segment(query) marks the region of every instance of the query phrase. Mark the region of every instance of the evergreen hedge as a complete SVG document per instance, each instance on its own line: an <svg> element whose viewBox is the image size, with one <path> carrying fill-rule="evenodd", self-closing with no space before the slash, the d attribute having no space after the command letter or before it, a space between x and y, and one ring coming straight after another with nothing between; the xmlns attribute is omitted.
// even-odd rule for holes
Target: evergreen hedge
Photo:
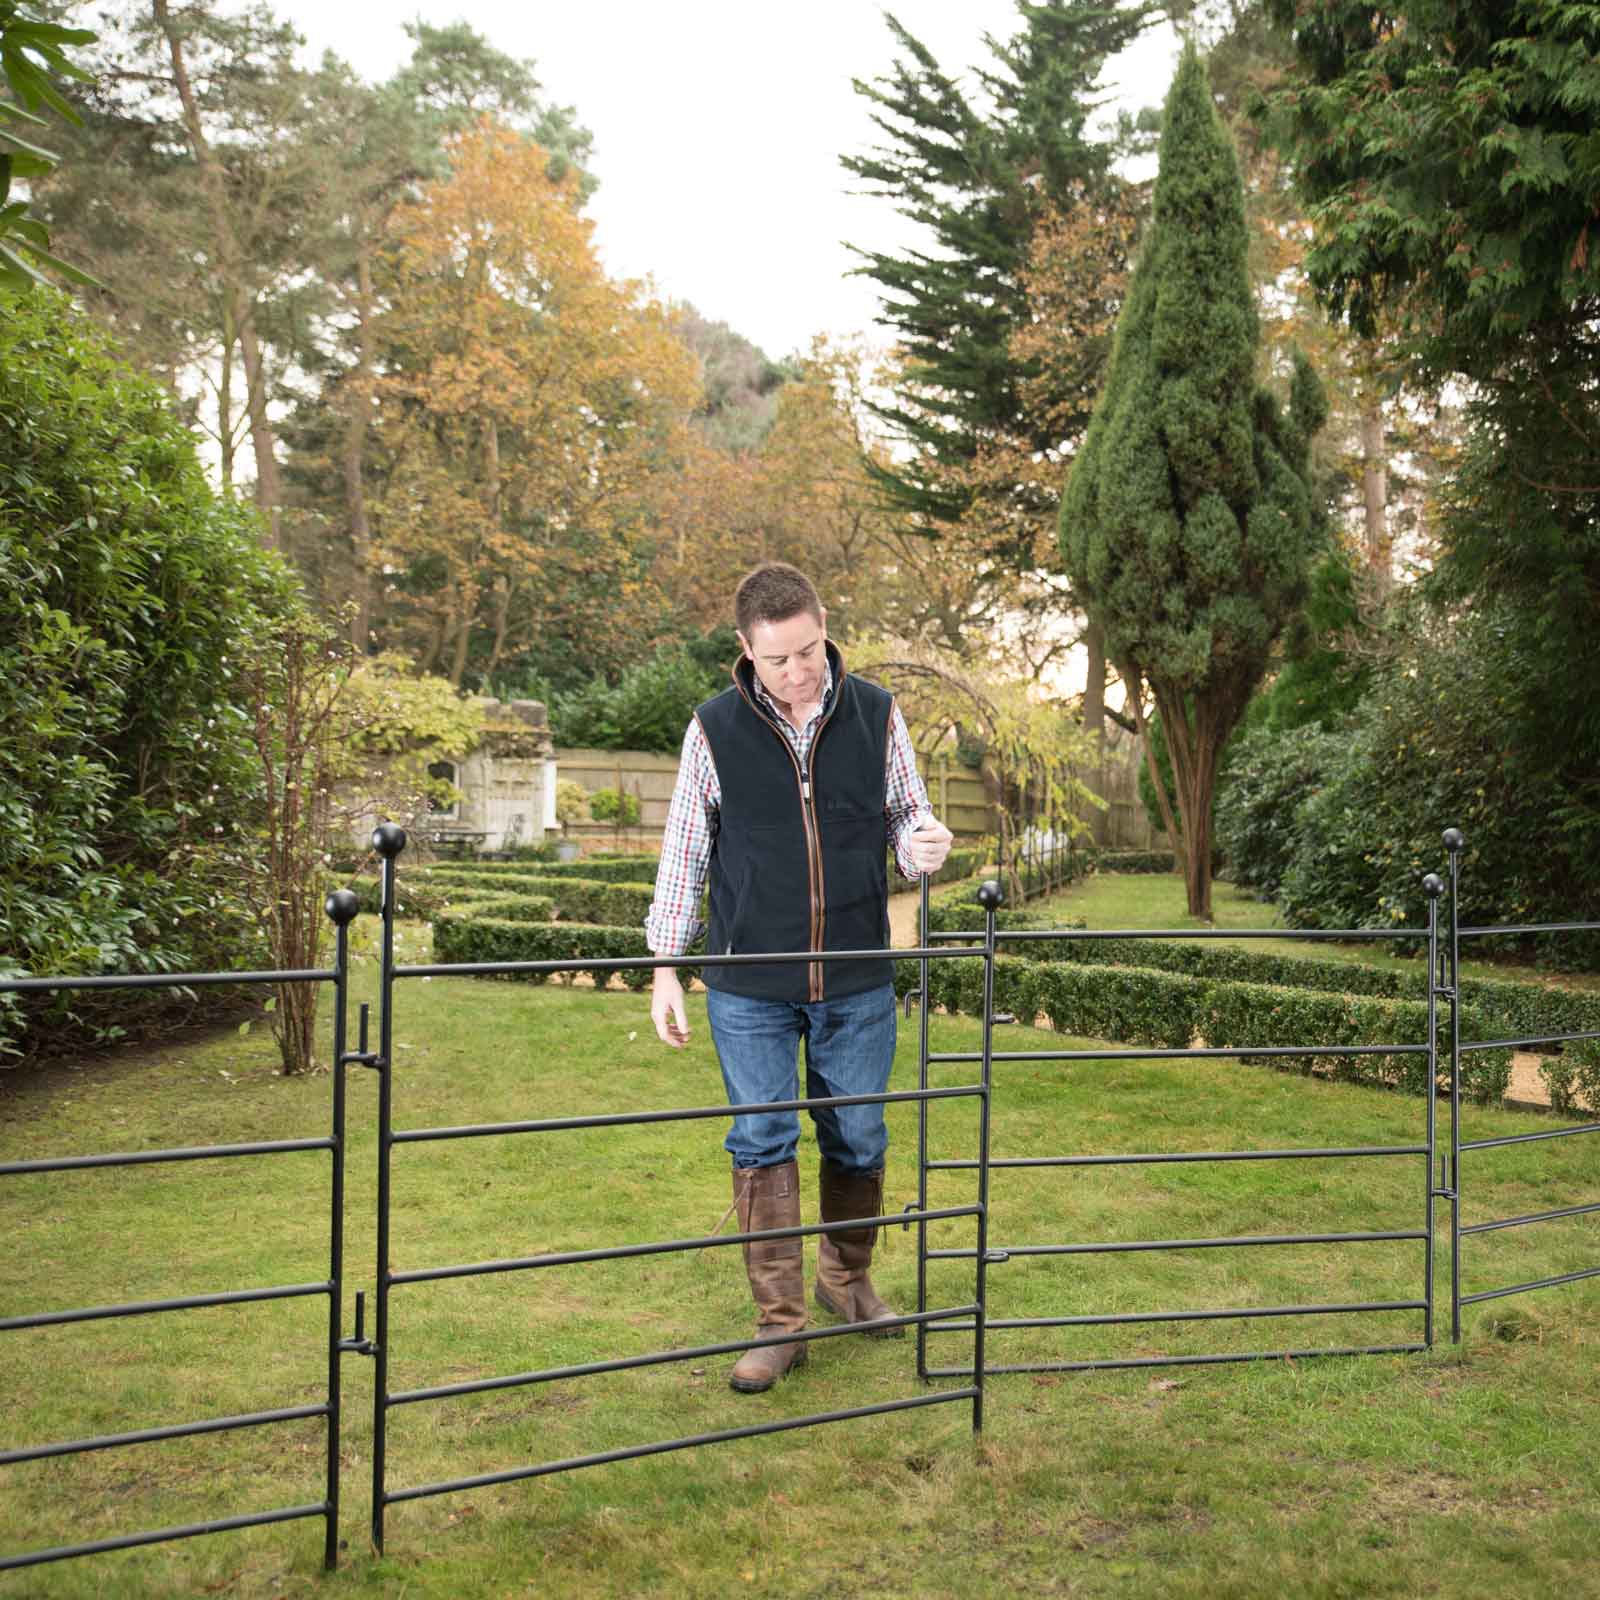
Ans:
<svg viewBox="0 0 1600 1600"><path fill-rule="evenodd" d="M1187 974L1219 982L1241 982L1425 1002L1429 977L1425 969L1412 971L1270 953L1217 944L1153 939L1065 939L1019 943L1013 952L1034 962L1146 968ZM1463 978L1460 985L1461 997L1485 1031L1462 1038L1529 1037L1600 1030L1600 993L1495 979Z"/></svg>
<svg viewBox="0 0 1600 1600"><path fill-rule="evenodd" d="M434 956L440 963L606 959L650 956L642 929L564 922L539 922L472 916L443 917L434 926ZM626 970L620 974L626 987L637 992L651 985L652 968ZM613 974L608 968L588 969L598 988L604 988ZM505 974L542 984L548 974ZM686 986L698 973L691 967L678 970Z"/></svg>
<svg viewBox="0 0 1600 1600"><path fill-rule="evenodd" d="M1214 980L1156 969L1031 963L1004 956L995 963L995 1008L1028 1023L1042 1012L1057 1032L1152 1048L1187 1048L1199 1036L1211 1047L1413 1044L1426 1041L1426 1002ZM1341 1080L1420 1094L1426 1077L1422 1056L1286 1057L1280 1070L1325 1074ZM929 963L932 1003L952 1011L981 1016L982 958L963 957ZM1481 1104L1503 1098L1510 1074L1510 1051L1475 1052L1462 1058L1462 1093ZM915 963L901 962L896 984L915 988ZM1485 1028L1483 1016L1468 1007L1463 1014L1463 1031ZM1448 1025L1447 1016L1439 1016L1441 1034Z"/></svg>

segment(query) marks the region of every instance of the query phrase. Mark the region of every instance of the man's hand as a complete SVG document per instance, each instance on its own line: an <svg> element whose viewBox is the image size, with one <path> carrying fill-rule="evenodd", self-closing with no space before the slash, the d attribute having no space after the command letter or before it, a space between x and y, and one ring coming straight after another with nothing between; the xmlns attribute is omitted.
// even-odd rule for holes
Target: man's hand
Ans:
<svg viewBox="0 0 1600 1600"><path fill-rule="evenodd" d="M907 848L914 867L919 873L932 874L943 865L953 843L953 833L936 818L926 813L910 837Z"/></svg>
<svg viewBox="0 0 1600 1600"><path fill-rule="evenodd" d="M668 967L655 968L652 989L651 1017L659 1038L674 1049L683 1047L689 1040L684 994L676 969Z"/></svg>

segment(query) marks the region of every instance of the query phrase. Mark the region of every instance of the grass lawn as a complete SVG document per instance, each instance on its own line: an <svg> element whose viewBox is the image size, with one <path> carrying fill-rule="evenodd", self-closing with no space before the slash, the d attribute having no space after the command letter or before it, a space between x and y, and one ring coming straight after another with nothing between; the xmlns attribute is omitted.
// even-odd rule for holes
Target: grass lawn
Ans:
<svg viewBox="0 0 1600 1600"><path fill-rule="evenodd" d="M961 1403L646 1459L391 1507L385 1558L366 1548L372 1363L345 1358L343 1567L321 1575L321 1522L290 1523L0 1575L0 1597L193 1595L974 1596L1001 1595L1575 1595L1600 1593L1594 1560L1600 1280L1468 1309L1463 1346L1448 1345L1447 1214L1440 1206L1438 1348L1424 1355L990 1378L981 1440ZM1 1179L10 1246L0 1258L0 1314L319 1279L326 1274L327 1156L318 1153ZM729 1202L719 1121L398 1146L391 1258L396 1270L711 1233ZM460 980L400 986L394 1095L398 1128L708 1104L721 1098L701 997L691 996L692 1047L675 1055L654 1041L643 996ZM727 1357L396 1409L389 1424L391 1488L921 1393L910 1340L814 1343L808 1367L764 1398L731 1393ZM8 1447L320 1400L326 1304L305 1299L9 1333L5 1408ZM751 1320L736 1249L724 1249L395 1288L389 1382L394 1391L739 1337ZM1247 1065L1134 1062L997 1067L994 1156L1417 1142L1425 1108L1416 1100ZM990 1244L1418 1228L1425 1182L1420 1157L996 1171ZM0 1158L317 1135L327 1130L330 1079L279 1079L269 1039L229 1033L0 1081ZM323 1423L316 1420L0 1468L0 1550L11 1551L321 1499ZM1421 1243L1022 1257L989 1269L993 1317L1414 1298L1422 1285ZM1411 1313L991 1332L990 1361L1409 1342L1422 1323ZM1589 1202L1600 1185L1600 1150L1587 1138L1467 1154L1468 1222ZM1466 1239L1469 1290L1600 1265L1593 1216ZM376 1078L351 1070L346 1305L372 1281ZM889 1210L915 1199L916 1107L893 1107ZM976 1153L975 1103L952 1100L929 1110L934 1155ZM879 1287L908 1310L916 1294L914 1238L896 1230L880 1258ZM971 1298L971 1263L930 1264L933 1305ZM1473 1138L1546 1125L1524 1114L1473 1110ZM974 1022L936 1017L935 1050L976 1049ZM973 1175L934 1173L934 1206L970 1200ZM915 1027L903 1029L894 1087L915 1086ZM934 1364L971 1360L969 1336L934 1339ZM971 1221L932 1225L938 1247L971 1247ZM1059 1036L1004 1029L1002 1048L1060 1047ZM814 1219L814 1144L801 1146L808 1221Z"/></svg>
<svg viewBox="0 0 1600 1600"><path fill-rule="evenodd" d="M1099 929L1134 928L1199 929L1208 925L1188 914L1183 882L1176 874L1104 874L1093 875L1050 898L1028 903L1030 912L1049 910L1063 919L1083 918L1086 927ZM1395 956L1385 940L1344 943L1286 938L1208 941L1308 959L1349 962L1421 972L1425 969L1425 956ZM1267 929L1284 925L1275 905L1255 900L1229 882L1217 880L1213 886L1214 928ZM1563 987L1600 989L1600 974L1550 972L1509 962L1469 960L1473 940L1462 942L1461 972L1464 977L1556 983ZM1425 928L1425 917L1420 912L1417 926Z"/></svg>

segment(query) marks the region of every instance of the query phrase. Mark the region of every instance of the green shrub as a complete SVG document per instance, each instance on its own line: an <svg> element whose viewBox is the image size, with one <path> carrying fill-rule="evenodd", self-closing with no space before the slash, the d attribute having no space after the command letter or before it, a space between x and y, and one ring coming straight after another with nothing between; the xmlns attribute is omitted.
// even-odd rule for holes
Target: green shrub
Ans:
<svg viewBox="0 0 1600 1600"><path fill-rule="evenodd" d="M1266 900L1274 900L1299 840L1299 807L1321 787L1343 747L1345 737L1311 725L1282 732L1267 728L1257 729L1235 740L1233 758L1219 784L1215 814L1215 842L1226 860L1230 880Z"/></svg>
<svg viewBox="0 0 1600 1600"><path fill-rule="evenodd" d="M1283 876L1278 903L1295 927L1416 926L1424 920L1423 873L1444 870L1443 828L1458 826L1467 840L1461 863L1461 920L1469 926L1600 920L1600 814L1594 746L1549 730L1545 675L1537 669L1526 619L1486 601L1442 629L1418 627L1405 636L1403 651L1376 681L1321 788L1297 811L1295 851ZM1554 966L1592 966L1600 956L1600 933L1473 939L1473 955L1507 948Z"/></svg>
<svg viewBox="0 0 1600 1600"><path fill-rule="evenodd" d="M47 974L213 969L263 965L263 944L226 851L253 847L260 785L239 661L297 608L294 583L283 563L261 550L259 522L241 502L214 493L167 391L121 365L108 338L63 295L37 288L22 296L0 293L0 593L0 969ZM122 1035L180 1005L168 990L25 996L0 1008L0 1058L22 1048L75 1049Z"/></svg>
<svg viewBox="0 0 1600 1600"><path fill-rule="evenodd" d="M541 875L526 871L519 873L500 873L491 881L498 892L548 896L554 902L558 919L626 928L642 928L654 894L653 885L553 875ZM484 885L486 879L465 868L433 868L429 878L433 884Z"/></svg>
<svg viewBox="0 0 1600 1600"><path fill-rule="evenodd" d="M556 902L549 896L536 894L503 894L473 899L464 904L459 903L442 905L430 915L436 932L441 921L448 920L477 919L544 923L556 920L557 912Z"/></svg>
<svg viewBox="0 0 1600 1600"><path fill-rule="evenodd" d="M1562 1056L1541 1061L1540 1072L1549 1093L1552 1110L1561 1115L1600 1114L1600 1041L1584 1041L1566 1047ZM1580 1094L1584 1103L1579 1105Z"/></svg>
<svg viewBox="0 0 1600 1600"><path fill-rule="evenodd" d="M589 798L589 811L592 818L599 822L611 822L621 826L634 826L639 822L641 814L639 796L624 790L607 787L594 791Z"/></svg>
<svg viewBox="0 0 1600 1600"><path fill-rule="evenodd" d="M590 856L578 861L530 864L519 861L507 862L475 862L421 869L434 874L449 873L454 881L465 881L469 877L488 880L501 876L573 877L605 882L653 883L659 864L659 855L649 854L605 857L601 855Z"/></svg>
<svg viewBox="0 0 1600 1600"><path fill-rule="evenodd" d="M1214 981L1258 983L1336 993L1426 1001L1428 981L1424 963L1414 970L1327 961L1219 944L1162 939L1072 939L1028 941L1008 948L1034 962L1067 962L1098 966L1131 966L1181 973ZM1471 1010L1480 1034L1463 1033L1463 1038L1522 1038L1600 1030L1600 993L1502 980L1466 978L1460 982L1462 1004Z"/></svg>
<svg viewBox="0 0 1600 1600"><path fill-rule="evenodd" d="M550 961L576 961L650 956L642 929L598 926L564 922L546 923L482 918L444 918L435 926L434 953L440 963ZM640 992L651 984L652 969L640 968L621 973L627 988ZM613 973L606 968L588 969L598 987L605 987ZM546 981L548 973L504 975L538 983ZM694 967L678 969L685 986L698 974Z"/></svg>
<svg viewBox="0 0 1600 1600"><path fill-rule="evenodd" d="M1172 850L1102 850L1094 853L1091 857L1094 869L1099 872L1114 872L1130 874L1156 874L1169 873L1175 871L1175 859Z"/></svg>

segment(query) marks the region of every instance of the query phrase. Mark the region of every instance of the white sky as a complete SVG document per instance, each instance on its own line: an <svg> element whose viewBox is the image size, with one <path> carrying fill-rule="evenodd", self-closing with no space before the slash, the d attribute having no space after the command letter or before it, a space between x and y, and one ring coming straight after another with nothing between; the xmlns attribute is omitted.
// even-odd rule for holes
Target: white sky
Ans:
<svg viewBox="0 0 1600 1600"><path fill-rule="evenodd" d="M547 100L572 106L594 137L593 169L601 184L588 209L604 267L614 277L651 277L661 295L688 301L778 357L807 348L814 333L871 333L878 302L871 282L848 274L855 261L843 242L893 251L918 241L886 200L851 194L838 155L865 152L875 141L864 102L850 84L886 74L895 55L881 7L864 0L817 0L802 8L761 0L593 0L587 5L509 5L500 0L275 0L273 10L303 33L314 57L331 48L371 82L385 78L410 55L401 21L417 16L437 26L463 19L505 54L533 60ZM889 8L951 73L987 59L981 36L1010 37L1021 23L1013 0L900 0ZM1178 54L1173 35L1165 28L1143 38L1107 72L1106 90L1130 108L1163 100Z"/></svg>

